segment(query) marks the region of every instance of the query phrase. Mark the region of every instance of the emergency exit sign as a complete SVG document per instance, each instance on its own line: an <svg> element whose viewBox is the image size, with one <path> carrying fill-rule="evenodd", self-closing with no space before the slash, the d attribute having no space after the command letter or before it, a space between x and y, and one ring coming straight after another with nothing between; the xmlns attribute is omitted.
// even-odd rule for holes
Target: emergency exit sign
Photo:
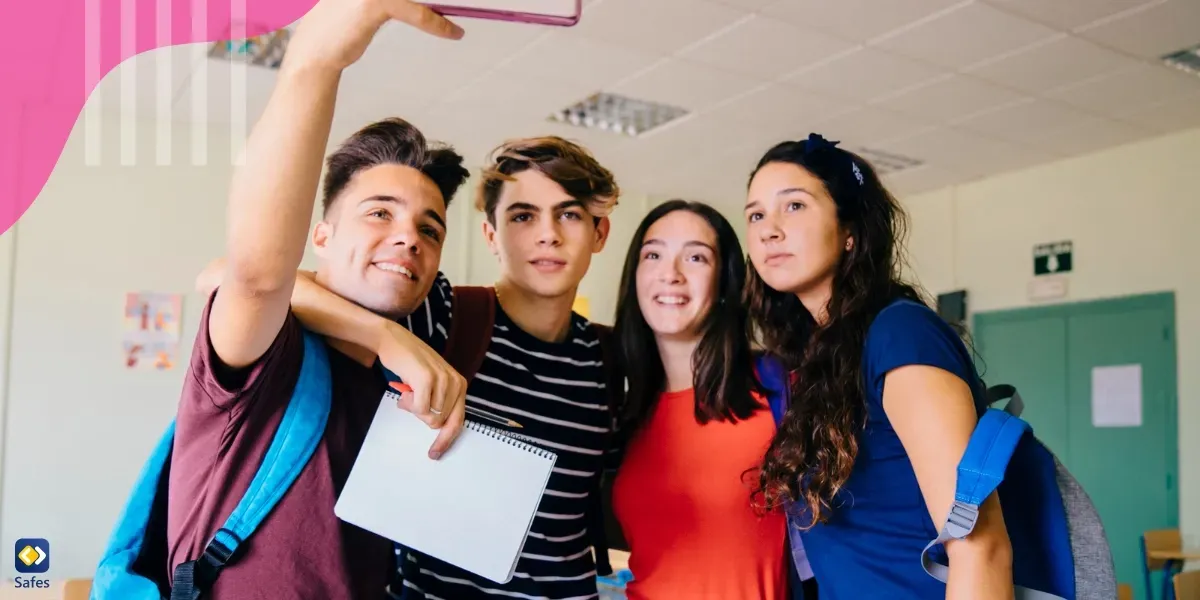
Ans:
<svg viewBox="0 0 1200 600"><path fill-rule="evenodd" d="M1034 276L1068 273L1072 271L1073 262L1072 257L1072 241L1063 241L1038 245L1034 247Z"/></svg>

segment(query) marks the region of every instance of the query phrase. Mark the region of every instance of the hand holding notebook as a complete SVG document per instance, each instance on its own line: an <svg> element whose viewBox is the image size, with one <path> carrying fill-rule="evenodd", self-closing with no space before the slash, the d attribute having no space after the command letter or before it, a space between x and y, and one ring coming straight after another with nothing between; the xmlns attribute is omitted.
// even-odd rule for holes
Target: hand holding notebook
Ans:
<svg viewBox="0 0 1200 600"><path fill-rule="evenodd" d="M395 402L384 397L334 510L339 518L412 549L502 584L510 580L557 457L555 454L510 437L501 430L470 420L450 449L437 461L428 458L427 449L438 433L411 414L396 407Z"/></svg>

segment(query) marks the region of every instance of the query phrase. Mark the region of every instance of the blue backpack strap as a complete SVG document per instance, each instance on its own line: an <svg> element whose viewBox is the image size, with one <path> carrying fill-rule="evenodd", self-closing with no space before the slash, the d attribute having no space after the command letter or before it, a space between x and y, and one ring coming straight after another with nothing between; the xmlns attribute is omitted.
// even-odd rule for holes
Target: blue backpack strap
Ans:
<svg viewBox="0 0 1200 600"><path fill-rule="evenodd" d="M761 383L766 388L768 402L777 426L782 422L787 406L788 387L782 365L777 359L764 353L757 356L755 360L755 366Z"/></svg>
<svg viewBox="0 0 1200 600"><path fill-rule="evenodd" d="M159 600L162 594L156 582L138 573L136 564L146 544L148 526L154 520L156 505L160 490L169 476L169 463L174 441L175 425L173 420L168 426L145 463L135 483L132 493L117 520L93 579L91 597L138 600L149 599Z"/></svg>
<svg viewBox="0 0 1200 600"><path fill-rule="evenodd" d="M332 384L327 353L323 339L308 330L304 330L304 353L300 374L291 399L260 467L242 499L208 544L200 559L180 564L175 570L170 600L196 600L212 586L222 569L245 541L249 538L290 487L308 462L323 436L331 407Z"/></svg>
<svg viewBox="0 0 1200 600"><path fill-rule="evenodd" d="M982 503L996 490L1003 480L1009 463L1019 443L1031 430L1029 424L1006 410L988 409L979 420L957 469L955 501L938 537L927 544L921 555L922 566L928 574L944 583L948 579L949 567L933 560L929 553L935 546L953 539L964 539L974 530ZM1060 596L1015 585L1015 600L1066 600Z"/></svg>

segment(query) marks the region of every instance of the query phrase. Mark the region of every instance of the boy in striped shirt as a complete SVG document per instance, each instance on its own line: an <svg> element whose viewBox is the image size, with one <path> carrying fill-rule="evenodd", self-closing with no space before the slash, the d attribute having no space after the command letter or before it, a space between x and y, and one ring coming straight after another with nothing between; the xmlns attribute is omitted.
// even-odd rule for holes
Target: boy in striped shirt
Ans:
<svg viewBox="0 0 1200 600"><path fill-rule="evenodd" d="M598 597L589 523L590 511L604 466L612 424L601 345L595 328L572 309L579 285L594 255L604 248L610 228L608 216L618 202L620 190L611 173L583 148L556 136L514 140L494 150L476 194L476 208L484 214L483 233L501 268L495 287L495 318L484 359L467 388L465 403L521 423L520 436L530 443L554 452L559 456L512 579L501 585L420 553L399 551L398 578L388 591L401 600L469 600L479 598L585 599ZM298 277L293 302L303 318L320 319L324 328L340 331L346 340L365 339L385 324L384 318L354 305L304 277ZM425 302L403 324L440 353L445 349L455 295L453 286L440 272ZM479 510L488 510L487 497L479 497ZM379 357L387 367L389 356Z"/></svg>

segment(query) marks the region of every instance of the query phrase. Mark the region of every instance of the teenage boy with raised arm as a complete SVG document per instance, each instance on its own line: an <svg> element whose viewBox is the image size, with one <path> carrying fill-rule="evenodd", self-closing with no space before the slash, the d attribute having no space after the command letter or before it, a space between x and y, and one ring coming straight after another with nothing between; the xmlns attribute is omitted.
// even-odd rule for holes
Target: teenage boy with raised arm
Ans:
<svg viewBox="0 0 1200 600"><path fill-rule="evenodd" d="M500 263L493 330L479 333L492 337L483 363L468 385L466 403L519 422L524 440L558 453L558 459L512 580L500 585L416 552L405 553L400 566L404 586L392 592L404 600L427 598L545 598L558 600L594 597L597 590L589 521L612 425L601 348L596 330L572 309L578 286L590 264L592 255L604 249L609 229L608 215L618 202L619 189L611 174L582 147L554 136L511 141L494 150L477 193L476 206L484 215L483 234ZM390 326L387 319L363 310L303 276L298 280L293 305L304 323L311 319L336 337L368 339ZM454 295L440 280L430 303L435 323L449 331L452 304L436 301L442 294ZM223 269L219 260L201 275L197 285L202 288ZM479 497L480 510L487 510L488 498Z"/></svg>
<svg viewBox="0 0 1200 600"><path fill-rule="evenodd" d="M444 38L458 39L462 30L424 7L407 0L321 0L304 19L291 42L269 104L247 142L245 163L234 176L228 201L226 266L205 308L178 409L169 487L167 541L170 568L197 558L247 489L278 425L298 377L303 353L303 332L289 301L306 244L341 71L358 59L379 27L393 18ZM375 355L389 357L389 367L414 388L400 403L441 432L430 451L434 456L449 445L463 424L465 381L430 348L399 326L378 327L367 336L328 340L334 400L326 429L313 457L258 530L245 552L225 567L206 598L246 600L379 598L394 574L395 558L390 541L337 520L333 508L387 385L374 368ZM364 127L330 156L323 192L324 216L310 238L320 262L315 279L333 295L393 324L421 307L437 278L445 226L446 205L468 174L453 150L432 147L416 128L397 119Z"/></svg>

